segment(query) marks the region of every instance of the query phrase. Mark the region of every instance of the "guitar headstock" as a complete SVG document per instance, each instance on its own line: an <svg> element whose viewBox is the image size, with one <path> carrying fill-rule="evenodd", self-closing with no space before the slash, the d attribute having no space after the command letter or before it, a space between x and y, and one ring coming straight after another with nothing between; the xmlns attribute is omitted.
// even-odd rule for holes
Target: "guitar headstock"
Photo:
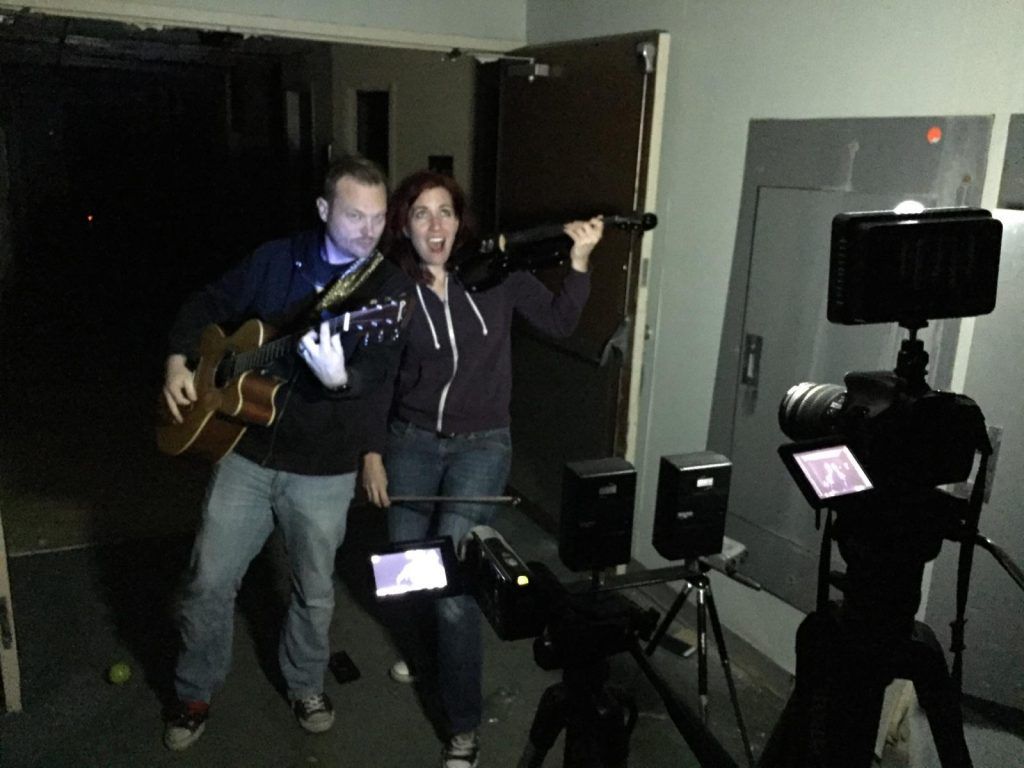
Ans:
<svg viewBox="0 0 1024 768"><path fill-rule="evenodd" d="M395 297L385 297L374 300L362 307L342 314L331 320L331 329L344 334L353 334L360 337L360 342L364 347L376 343L384 343L398 339L408 322L414 303L406 293Z"/></svg>

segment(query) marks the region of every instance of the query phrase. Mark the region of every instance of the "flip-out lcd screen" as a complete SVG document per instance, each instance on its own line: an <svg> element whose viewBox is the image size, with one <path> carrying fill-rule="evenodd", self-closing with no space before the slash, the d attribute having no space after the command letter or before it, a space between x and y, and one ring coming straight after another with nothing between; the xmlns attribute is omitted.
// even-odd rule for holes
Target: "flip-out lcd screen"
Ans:
<svg viewBox="0 0 1024 768"><path fill-rule="evenodd" d="M455 590L456 563L452 544L449 538L392 545L392 551L374 553L369 556L374 584L375 595L379 600L419 594L438 596L450 594Z"/></svg>

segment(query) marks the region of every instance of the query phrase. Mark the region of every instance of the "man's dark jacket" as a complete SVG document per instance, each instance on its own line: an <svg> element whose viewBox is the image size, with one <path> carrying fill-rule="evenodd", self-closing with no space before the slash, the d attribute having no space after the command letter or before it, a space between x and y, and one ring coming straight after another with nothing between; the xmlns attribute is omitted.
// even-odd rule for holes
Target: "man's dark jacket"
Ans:
<svg viewBox="0 0 1024 768"><path fill-rule="evenodd" d="M327 390L296 355L290 355L271 372L287 381L276 395L277 416L270 427L250 426L235 448L235 452L268 468L307 475L332 475L355 471L361 455L368 451L384 452L386 422L401 345L400 339L363 346L354 337L342 337L350 383L340 391ZM201 331L213 322L229 333L249 318L259 318L275 328L301 336L302 331L319 324L310 311L320 289L338 270L325 263L321 256L322 231L311 231L261 245L250 257L216 281L191 295L180 309L169 335L169 350L196 361ZM396 297L409 291L412 281L390 262L384 259L355 293L344 302L345 309L357 308L373 298Z"/></svg>

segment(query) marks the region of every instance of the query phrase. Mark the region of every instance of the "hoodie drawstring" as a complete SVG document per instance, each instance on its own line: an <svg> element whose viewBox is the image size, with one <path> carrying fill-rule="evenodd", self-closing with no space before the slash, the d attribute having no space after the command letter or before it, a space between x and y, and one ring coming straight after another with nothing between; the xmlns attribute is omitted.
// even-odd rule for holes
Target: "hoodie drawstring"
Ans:
<svg viewBox="0 0 1024 768"><path fill-rule="evenodd" d="M469 303L477 317L481 325L483 335L485 336L488 334L488 330L481 313L472 298L469 292L466 292L465 295Z"/></svg>
<svg viewBox="0 0 1024 768"><path fill-rule="evenodd" d="M428 323L436 351L440 349L440 346L437 334L429 312L427 310L423 295L421 291L421 286L417 283L416 288L418 296L419 304Z"/></svg>

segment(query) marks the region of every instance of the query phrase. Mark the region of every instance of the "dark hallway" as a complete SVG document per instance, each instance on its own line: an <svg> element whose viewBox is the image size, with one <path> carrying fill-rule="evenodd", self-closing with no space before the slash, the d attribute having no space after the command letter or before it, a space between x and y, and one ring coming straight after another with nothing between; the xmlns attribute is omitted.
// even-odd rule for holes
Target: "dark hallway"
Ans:
<svg viewBox="0 0 1024 768"><path fill-rule="evenodd" d="M316 190L308 188L313 152L297 153L285 141L283 68L311 46L188 32L134 33L118 25L25 17L0 32L0 113L10 184L11 257L1 277L0 348L5 364L0 390L5 431L0 471L0 496L11 554L189 530L204 469L159 457L153 447L153 411L162 374L166 328L183 296L265 240L308 224L295 200L312 200Z"/></svg>

